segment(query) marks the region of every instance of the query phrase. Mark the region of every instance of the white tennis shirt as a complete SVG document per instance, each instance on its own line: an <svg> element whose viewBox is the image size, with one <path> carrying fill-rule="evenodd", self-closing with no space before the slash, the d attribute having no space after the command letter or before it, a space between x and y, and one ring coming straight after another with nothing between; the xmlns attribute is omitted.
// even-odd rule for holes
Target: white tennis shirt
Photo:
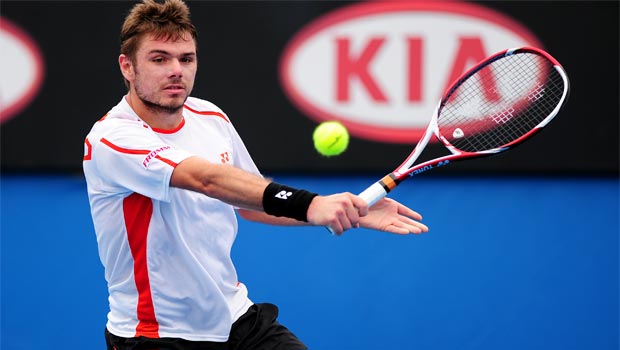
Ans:
<svg viewBox="0 0 620 350"><path fill-rule="evenodd" d="M183 122L174 130L159 130L151 128L137 116L124 98L103 118L95 124L86 138L83 166L99 252L108 284L110 309L107 326L109 332L122 337L171 337L197 341L227 341L231 324L252 306L245 286L239 282L230 255L237 231L237 221L233 206L196 192L170 187L169 182L175 166L186 158L196 155L215 163L227 163L254 173L260 174L246 148L227 116L212 103L189 97L183 109Z"/></svg>

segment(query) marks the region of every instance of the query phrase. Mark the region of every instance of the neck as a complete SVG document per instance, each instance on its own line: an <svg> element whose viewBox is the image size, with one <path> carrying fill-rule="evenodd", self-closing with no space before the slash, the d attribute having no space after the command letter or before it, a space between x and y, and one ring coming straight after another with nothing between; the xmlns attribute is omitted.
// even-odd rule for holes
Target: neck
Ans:
<svg viewBox="0 0 620 350"><path fill-rule="evenodd" d="M152 128L156 129L169 130L174 129L179 126L183 119L183 107L172 109L163 107L146 102L137 97L136 92L130 91L126 96L126 100L130 106L138 116Z"/></svg>

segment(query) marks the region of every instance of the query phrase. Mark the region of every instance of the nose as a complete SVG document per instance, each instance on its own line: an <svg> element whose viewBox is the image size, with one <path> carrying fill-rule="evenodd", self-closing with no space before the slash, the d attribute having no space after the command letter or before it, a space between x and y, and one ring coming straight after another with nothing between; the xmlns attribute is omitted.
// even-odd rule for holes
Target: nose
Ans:
<svg viewBox="0 0 620 350"><path fill-rule="evenodd" d="M175 77L177 78L182 77L182 67L181 62L177 59L173 59L172 61L171 59L170 71L170 75L171 77Z"/></svg>

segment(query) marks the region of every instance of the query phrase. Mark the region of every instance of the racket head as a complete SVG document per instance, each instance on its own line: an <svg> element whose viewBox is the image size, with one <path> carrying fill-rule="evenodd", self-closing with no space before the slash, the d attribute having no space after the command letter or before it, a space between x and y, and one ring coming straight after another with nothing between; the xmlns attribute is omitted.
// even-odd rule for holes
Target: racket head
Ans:
<svg viewBox="0 0 620 350"><path fill-rule="evenodd" d="M501 51L485 59L466 72L449 87L437 107L423 137L403 163L392 172L381 179L360 194L368 203L373 203L382 198L406 178L423 173L428 170L447 165L453 161L496 154L507 150L530 138L549 123L556 116L568 97L569 91L569 81L565 71L557 60L543 50L531 47L523 47ZM445 145L451 154L413 165L433 136Z"/></svg>
<svg viewBox="0 0 620 350"><path fill-rule="evenodd" d="M564 70L557 60L543 50L531 47L524 47L498 52L473 67L453 83L442 99L433 121L436 125L435 134L453 154L458 154L464 157L478 156L502 152L528 139L545 126L555 117L566 100L569 92L569 80Z"/></svg>

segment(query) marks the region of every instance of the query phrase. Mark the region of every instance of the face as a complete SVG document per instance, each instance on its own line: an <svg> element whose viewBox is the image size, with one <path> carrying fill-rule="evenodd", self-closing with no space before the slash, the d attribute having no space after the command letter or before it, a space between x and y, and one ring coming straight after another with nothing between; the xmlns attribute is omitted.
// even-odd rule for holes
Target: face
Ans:
<svg viewBox="0 0 620 350"><path fill-rule="evenodd" d="M121 69L125 78L131 83L131 92L135 94L145 107L156 112L174 113L179 111L190 94L193 87L197 66L196 44L188 33L184 38L175 41L160 39L156 39L151 35L145 36L140 43L133 61L122 54L120 58Z"/></svg>

